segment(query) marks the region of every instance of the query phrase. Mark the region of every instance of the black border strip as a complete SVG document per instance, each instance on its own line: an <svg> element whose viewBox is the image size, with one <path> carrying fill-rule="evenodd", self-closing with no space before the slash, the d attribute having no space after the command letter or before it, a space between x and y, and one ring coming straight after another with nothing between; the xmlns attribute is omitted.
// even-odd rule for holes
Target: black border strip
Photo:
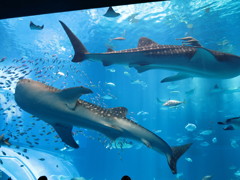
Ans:
<svg viewBox="0 0 240 180"><path fill-rule="evenodd" d="M166 1L164 0L150 0L146 1L142 0L30 0L32 1L26 0L5 0L1 2L0 7L0 19L19 17L27 16L36 15L51 13L61 12L77 10L96 8L103 7L114 6L131 4L142 3L153 2L162 1Z"/></svg>

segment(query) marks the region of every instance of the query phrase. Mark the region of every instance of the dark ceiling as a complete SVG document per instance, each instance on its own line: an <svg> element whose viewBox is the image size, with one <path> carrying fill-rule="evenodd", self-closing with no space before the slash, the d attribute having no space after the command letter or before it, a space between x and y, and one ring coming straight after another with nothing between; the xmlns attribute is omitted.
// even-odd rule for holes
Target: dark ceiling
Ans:
<svg viewBox="0 0 240 180"><path fill-rule="evenodd" d="M1 19L26 16L33 15L44 14L48 13L61 12L75 10L87 9L92 8L122 5L140 3L157 1L155 0L150 0L146 1L142 0L92 0L30 0L32 1L26 0L2 0L0 4L0 19ZM160 1L164 1L162 0L157 0Z"/></svg>

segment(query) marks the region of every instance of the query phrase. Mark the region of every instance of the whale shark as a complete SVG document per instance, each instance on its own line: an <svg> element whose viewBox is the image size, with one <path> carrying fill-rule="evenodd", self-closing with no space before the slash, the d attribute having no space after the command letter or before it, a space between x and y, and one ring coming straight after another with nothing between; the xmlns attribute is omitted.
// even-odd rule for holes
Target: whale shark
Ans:
<svg viewBox="0 0 240 180"><path fill-rule="evenodd" d="M108 51L103 53L89 53L86 48L73 32L69 29L67 25L60 21L60 22L68 37L69 38L74 50L74 56L71 62L81 62L87 59L101 61L105 67L114 64L123 64L136 69L140 73L153 69L165 69L179 72L175 75L167 77L161 80L161 82L170 82L185 79L191 77L213 78L218 79L227 79L235 77L240 74L240 56L230 54L208 49L201 46L197 40L191 37L182 38L178 39L184 41L183 45L161 45L146 37L142 37L139 39L137 48L115 51L112 49L108 49Z"/></svg>
<svg viewBox="0 0 240 180"><path fill-rule="evenodd" d="M113 140L115 140L120 137L132 139L141 142L150 148L166 156L168 164L173 174L177 173L176 163L182 154L190 147L192 143L179 146L171 147L160 137L126 117L128 111L126 107L104 108L80 99L79 98L81 95L93 93L91 90L83 86L63 89L61 90L47 85L40 82L29 79L22 79L17 82L14 96L16 102L20 108L27 112L52 125L64 143L74 148L78 148L79 146L75 141L72 135L72 130L73 126L86 128L98 131Z"/></svg>

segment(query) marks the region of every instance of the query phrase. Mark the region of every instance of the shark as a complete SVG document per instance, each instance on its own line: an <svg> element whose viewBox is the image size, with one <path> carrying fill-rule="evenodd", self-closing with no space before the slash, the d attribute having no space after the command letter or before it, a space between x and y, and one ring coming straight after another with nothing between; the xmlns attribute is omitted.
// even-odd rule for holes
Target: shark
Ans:
<svg viewBox="0 0 240 180"><path fill-rule="evenodd" d="M234 118L230 118L226 120L224 121L226 122L218 122L219 125L224 125L227 127L224 127L224 130L234 130L238 129L239 131L240 127L240 117L232 117Z"/></svg>
<svg viewBox="0 0 240 180"><path fill-rule="evenodd" d="M121 138L129 138L141 142L157 152L166 156L168 164L173 174L177 174L177 169L176 164L178 159L188 150L192 143L171 147L160 137L126 117L128 111L126 107L104 108L78 98L82 95L93 93L90 89L82 86L63 89L61 90L51 86L49 86L40 82L29 79L20 79L16 85L14 97L18 106L25 111L39 118L52 126L58 134L64 143L74 148L79 148L79 146L74 139L72 135L72 130L73 126L95 130L105 135L113 141L120 137Z"/></svg>
<svg viewBox="0 0 240 180"><path fill-rule="evenodd" d="M184 43L181 45L161 45L146 37L142 37L139 39L137 48L115 51L109 48L107 52L101 53L89 53L84 45L70 29L66 24L61 21L60 22L68 37L69 38L74 50L74 54L72 62L81 62L88 59L89 60L101 61L105 67L114 64L128 65L130 67L134 68L140 73L153 69L164 69L179 72L176 74L162 79L161 82L170 82L184 79L192 77L196 77L220 79L229 79L238 76L240 73L240 56L213 50L202 47L198 41L191 37L180 38Z"/></svg>

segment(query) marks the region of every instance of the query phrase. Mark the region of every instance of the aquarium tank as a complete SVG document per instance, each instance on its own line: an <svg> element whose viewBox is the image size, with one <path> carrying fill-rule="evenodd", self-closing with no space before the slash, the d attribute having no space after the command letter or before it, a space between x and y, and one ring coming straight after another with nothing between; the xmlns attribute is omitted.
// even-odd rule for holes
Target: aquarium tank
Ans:
<svg viewBox="0 0 240 180"><path fill-rule="evenodd" d="M240 113L239 109L240 101L240 1L222 0L191 0L173 0L116 6L5 19L0 20L0 104L1 127L0 146L0 179L27 180L36 180L41 176L45 176L50 180L119 180L126 175L135 180L240 180Z"/></svg>

